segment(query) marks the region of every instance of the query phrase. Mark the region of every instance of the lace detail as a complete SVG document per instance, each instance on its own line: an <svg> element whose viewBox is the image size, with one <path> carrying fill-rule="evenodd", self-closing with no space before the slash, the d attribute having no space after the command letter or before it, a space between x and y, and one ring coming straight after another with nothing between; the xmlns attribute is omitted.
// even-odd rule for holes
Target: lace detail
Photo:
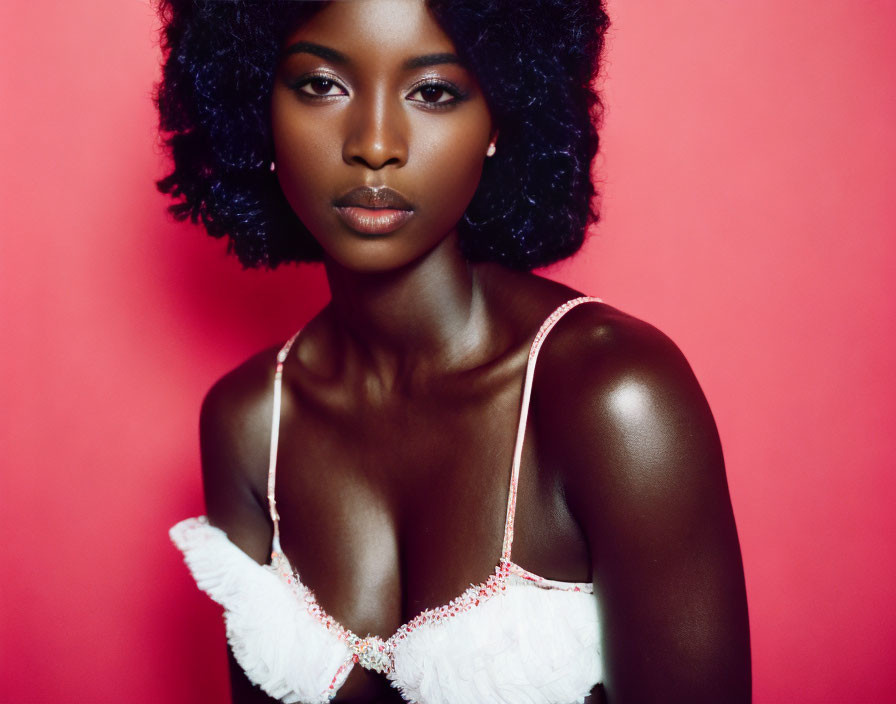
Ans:
<svg viewBox="0 0 896 704"><path fill-rule="evenodd" d="M394 668L393 656L395 647L417 629L427 624L434 625L473 609L498 594L506 591L509 578L515 577L522 582L544 589L588 593L593 593L593 586L589 583L563 582L544 578L531 572L512 562L502 562L487 580L477 585L472 584L461 595L444 605L424 610L399 628L385 640L377 636L369 635L363 638L343 626L322 608L312 590L303 584L285 554L277 552L272 555L272 567L293 592L297 599L304 603L309 614L328 630L345 643L354 654L353 661L366 668L385 674L391 673Z"/></svg>

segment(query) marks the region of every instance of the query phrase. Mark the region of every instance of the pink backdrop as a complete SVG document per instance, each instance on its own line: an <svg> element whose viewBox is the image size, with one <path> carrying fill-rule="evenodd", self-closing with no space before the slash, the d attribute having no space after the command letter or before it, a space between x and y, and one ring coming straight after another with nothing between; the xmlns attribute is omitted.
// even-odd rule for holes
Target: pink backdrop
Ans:
<svg viewBox="0 0 896 704"><path fill-rule="evenodd" d="M720 427L745 559L754 646L755 702L883 702L896 700L896 550L896 451L893 440L896 272L896 4L842 0L618 2L610 6L615 23L606 70L608 113L599 168L605 194L603 222L578 257L545 273L656 324L680 344L702 382ZM145 1L104 0L80 3L13 0L0 4L2 206L0 225L2 528L3 543L0 699L4 702L219 702L226 696L224 647L217 609L196 590L166 534L169 524L202 511L196 432L198 404L212 381L247 355L297 329L327 300L321 271L309 265L273 273L245 272L197 228L169 222L152 180L163 173L149 96L159 68L154 16Z"/></svg>

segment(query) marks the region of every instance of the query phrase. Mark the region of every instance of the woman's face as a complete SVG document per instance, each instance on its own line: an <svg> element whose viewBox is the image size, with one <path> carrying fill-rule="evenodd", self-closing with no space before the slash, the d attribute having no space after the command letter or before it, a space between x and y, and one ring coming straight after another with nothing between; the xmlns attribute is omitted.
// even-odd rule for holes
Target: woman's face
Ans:
<svg viewBox="0 0 896 704"><path fill-rule="evenodd" d="M272 124L278 179L288 202L331 259L352 270L383 271L413 262L452 234L476 190L493 131L490 113L473 75L457 62L454 46L420 0L353 0L329 3L285 40L272 92ZM390 201L381 187L396 190L399 197Z"/></svg>

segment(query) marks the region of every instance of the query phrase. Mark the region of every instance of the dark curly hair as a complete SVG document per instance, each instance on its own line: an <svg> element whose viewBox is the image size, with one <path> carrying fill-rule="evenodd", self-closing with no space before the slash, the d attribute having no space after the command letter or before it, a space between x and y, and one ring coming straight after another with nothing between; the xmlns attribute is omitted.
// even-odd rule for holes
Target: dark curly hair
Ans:
<svg viewBox="0 0 896 704"><path fill-rule="evenodd" d="M599 146L598 131L603 109L595 84L608 21L602 0L427 0L427 5L454 44L461 60L476 75L500 133L501 150L485 163L480 184L458 227L461 251L468 260L499 262L513 269L528 270L566 258L581 248L587 227L598 219L590 168ZM179 200L168 208L176 219L201 222L212 237L229 237L228 247L245 267L275 267L284 262L320 261L323 251L293 211L268 167L274 155L271 131L270 99L279 48L288 33L328 3L287 0L157 0L162 26L163 68L153 95L165 148L173 160L173 172L156 183L159 190Z"/></svg>

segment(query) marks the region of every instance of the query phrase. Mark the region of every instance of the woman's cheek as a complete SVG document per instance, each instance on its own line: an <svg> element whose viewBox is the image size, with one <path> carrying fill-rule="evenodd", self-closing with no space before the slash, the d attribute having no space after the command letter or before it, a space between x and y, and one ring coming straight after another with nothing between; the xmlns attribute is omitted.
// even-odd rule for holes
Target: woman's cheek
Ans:
<svg viewBox="0 0 896 704"><path fill-rule="evenodd" d="M334 157L334 149L338 149L337 145L327 144L324 130L307 129L313 125L305 121L301 130L290 126L290 134L283 135L279 144L289 144L288 150L278 155L277 168L278 179L285 196L295 212L310 230L314 231L314 226L324 210L329 210L332 201L338 194L327 191L329 163Z"/></svg>
<svg viewBox="0 0 896 704"><path fill-rule="evenodd" d="M428 133L414 141L411 146L409 164L421 179L419 192L428 194L429 198L452 211L455 222L459 220L476 190L480 180L485 158L484 149L477 148L477 144L487 142L487 136L477 136L474 130L468 129L466 123L452 125L453 129L443 130L435 134Z"/></svg>

